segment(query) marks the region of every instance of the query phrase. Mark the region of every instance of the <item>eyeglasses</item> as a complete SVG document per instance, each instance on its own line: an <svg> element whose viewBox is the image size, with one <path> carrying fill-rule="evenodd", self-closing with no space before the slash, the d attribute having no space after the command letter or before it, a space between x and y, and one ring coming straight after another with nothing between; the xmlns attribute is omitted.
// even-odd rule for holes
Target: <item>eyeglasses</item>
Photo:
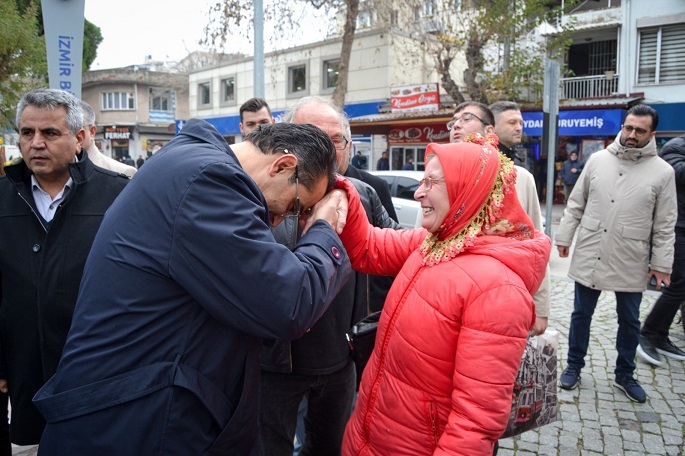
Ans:
<svg viewBox="0 0 685 456"><path fill-rule="evenodd" d="M444 182L446 178L423 178L419 183L419 187L423 185L424 187L425 185L425 190L428 191L432 188L434 184L440 182Z"/></svg>
<svg viewBox="0 0 685 456"><path fill-rule="evenodd" d="M636 136L643 136L649 132L649 130L646 130L641 128L637 128L630 125L623 125L622 127L623 131L629 135L634 132L635 132Z"/></svg>
<svg viewBox="0 0 685 456"><path fill-rule="evenodd" d="M294 209L289 210L283 215L299 218L301 214L301 206L299 190L299 167L297 164L295 167L295 176L296 194L296 198L295 202Z"/></svg>
<svg viewBox="0 0 685 456"><path fill-rule="evenodd" d="M451 130L456 123L460 121L462 122L462 125L471 121L475 118L485 125L485 126L490 125L481 119L481 118L474 114L469 112L465 112L465 113L458 117L454 118L446 124L447 130Z"/></svg>
<svg viewBox="0 0 685 456"><path fill-rule="evenodd" d="M345 137L344 136L340 136L340 137L331 138L334 144L336 150L344 150L347 146L349 144L349 140Z"/></svg>
<svg viewBox="0 0 685 456"><path fill-rule="evenodd" d="M301 214L301 206L299 188L299 166L297 163L295 166L295 173L294 173L296 189L296 198L295 202L294 209L289 209L284 213L283 217L291 216L299 218ZM287 149L283 149L282 152L287 155L288 154L293 154Z"/></svg>

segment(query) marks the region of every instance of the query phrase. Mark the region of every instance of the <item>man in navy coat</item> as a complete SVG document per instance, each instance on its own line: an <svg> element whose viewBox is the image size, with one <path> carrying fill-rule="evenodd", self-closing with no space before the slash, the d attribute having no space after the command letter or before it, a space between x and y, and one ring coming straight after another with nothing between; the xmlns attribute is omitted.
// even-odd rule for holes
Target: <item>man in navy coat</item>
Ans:
<svg viewBox="0 0 685 456"><path fill-rule="evenodd" d="M212 125L200 120L190 120L176 139L149 159L106 214L87 261L69 336L57 372L33 400L48 422L38 451L42 455L88 454L93 455L249 455L255 453L259 391L259 354L262 338L291 339L299 337L318 320L349 275L349 261L333 226L341 229L345 218L338 191L330 194L312 210L334 184L336 166L334 145L325 133L310 125L277 124L260 128L240 143L229 147ZM269 229L287 217L302 215L315 221L292 250L276 243Z"/></svg>

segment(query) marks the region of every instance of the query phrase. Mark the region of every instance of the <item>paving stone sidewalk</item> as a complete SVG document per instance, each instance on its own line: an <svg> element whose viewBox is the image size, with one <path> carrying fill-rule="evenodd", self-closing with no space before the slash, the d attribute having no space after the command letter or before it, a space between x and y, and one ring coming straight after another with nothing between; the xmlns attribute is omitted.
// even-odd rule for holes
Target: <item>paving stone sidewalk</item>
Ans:
<svg viewBox="0 0 685 456"><path fill-rule="evenodd" d="M632 403L622 391L613 386L616 355L615 343L617 327L615 295L609 292L602 292L593 319L590 338L590 345L585 367L582 371L580 387L572 391L558 390L559 407L558 422L500 441L499 456L550 455L560 456L591 455L683 455L685 428L685 362L667 359L661 367L653 367L637 358L636 377L645 390L648 397L646 404ZM551 301L550 328L560 331L558 374L566 367L566 355L570 317L573 306L574 284L570 279L553 276L551 286ZM648 291L644 294L641 306L641 321L643 321L657 298L657 293ZM685 348L685 336L682 325L674 323L671 329L671 340L681 348Z"/></svg>

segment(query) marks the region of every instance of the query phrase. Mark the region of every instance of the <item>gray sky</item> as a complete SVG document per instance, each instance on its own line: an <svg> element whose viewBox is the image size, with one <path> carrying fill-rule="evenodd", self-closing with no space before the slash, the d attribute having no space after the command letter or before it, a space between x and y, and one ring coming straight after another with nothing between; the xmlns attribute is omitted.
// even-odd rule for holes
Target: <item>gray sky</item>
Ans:
<svg viewBox="0 0 685 456"><path fill-rule="evenodd" d="M162 2L155 0L117 0L109 2L85 0L85 16L88 20L101 28L103 40L98 49L97 58L91 66L92 70L111 68L143 63L146 55L152 55L153 60L180 59L192 51L200 49L198 42L203 36L203 29L207 22L207 12L210 5L214 4L215 0L198 0L190 1L169 0Z"/></svg>

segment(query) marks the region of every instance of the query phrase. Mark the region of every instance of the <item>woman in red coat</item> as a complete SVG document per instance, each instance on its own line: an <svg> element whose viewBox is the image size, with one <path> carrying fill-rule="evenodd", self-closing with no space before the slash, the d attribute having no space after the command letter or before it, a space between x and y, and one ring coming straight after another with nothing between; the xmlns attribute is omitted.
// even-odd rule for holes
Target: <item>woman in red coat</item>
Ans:
<svg viewBox="0 0 685 456"><path fill-rule="evenodd" d="M509 415L514 381L528 333L535 319L532 297L544 275L551 245L548 237L534 230L533 224L519 204L514 187L515 165L481 137L480 143L428 144L425 177L415 194L424 211L423 229L400 231L375 228L369 225L355 190L342 182L349 196L348 222L341 236L355 269L372 274L396 276L381 315L374 351L363 375L357 405L346 429L343 447L343 455L492 455L494 443L504 431Z"/></svg>

